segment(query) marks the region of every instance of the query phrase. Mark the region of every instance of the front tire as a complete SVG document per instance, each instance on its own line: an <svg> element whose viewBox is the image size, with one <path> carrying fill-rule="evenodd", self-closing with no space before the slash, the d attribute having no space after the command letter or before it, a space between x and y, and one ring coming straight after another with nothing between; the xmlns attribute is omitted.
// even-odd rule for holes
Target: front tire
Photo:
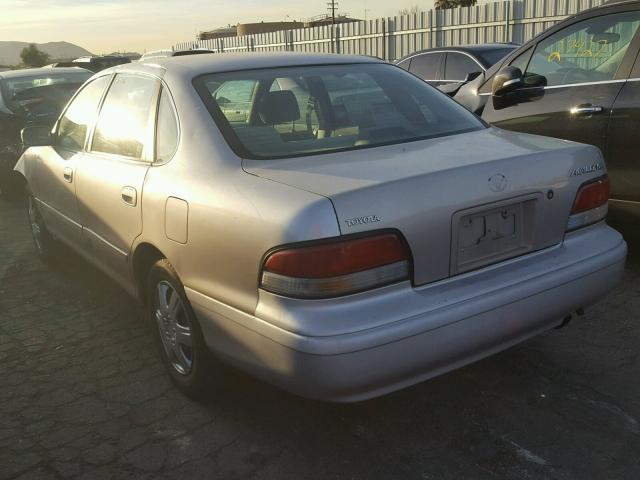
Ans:
<svg viewBox="0 0 640 480"><path fill-rule="evenodd" d="M147 286L147 304L148 318L158 345L161 357L174 383L188 396L196 398L202 395L221 367L214 364L205 342L198 322L184 291L184 288L172 266L165 258L155 263L149 271Z"/></svg>
<svg viewBox="0 0 640 480"><path fill-rule="evenodd" d="M6 201L12 201L20 199L21 187L20 182L21 178L20 174L10 171L8 172L0 172L0 198Z"/></svg>

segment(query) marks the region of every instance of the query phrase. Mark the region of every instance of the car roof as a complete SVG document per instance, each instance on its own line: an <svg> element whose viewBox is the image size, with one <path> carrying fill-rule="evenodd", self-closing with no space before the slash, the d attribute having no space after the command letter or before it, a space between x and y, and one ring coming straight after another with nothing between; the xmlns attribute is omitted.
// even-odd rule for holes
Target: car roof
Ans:
<svg viewBox="0 0 640 480"><path fill-rule="evenodd" d="M509 48L514 49L520 47L520 44L511 42L506 42L502 43L491 43L468 45L445 47L440 47L425 49L413 52L401 58L396 62L401 62L407 58L424 53L435 52L442 52L449 51L467 53L473 55L493 50L500 50Z"/></svg>
<svg viewBox="0 0 640 480"><path fill-rule="evenodd" d="M634 6L640 6L640 0L610 0L606 1L599 5L576 13L570 16L558 23L553 26L563 24L567 21L574 19L579 18L585 15L589 15L600 10L604 10L615 7Z"/></svg>
<svg viewBox="0 0 640 480"><path fill-rule="evenodd" d="M382 60L371 57L362 56L331 54L315 54L288 52L274 52L264 53L247 52L243 53L231 53L204 55L192 55L151 58L147 61L143 59L139 62L113 67L106 71L126 71L135 70L142 65L159 68L167 71L178 70L188 72L193 76L209 73L216 73L243 70L297 66L326 65L337 64L364 63L387 63Z"/></svg>
<svg viewBox="0 0 640 480"><path fill-rule="evenodd" d="M44 67L42 68L37 68L6 71L0 72L0 78L5 79L24 77L30 77L58 75L62 75L70 73L86 72L90 74L93 73L81 67L70 67L50 68Z"/></svg>
<svg viewBox="0 0 640 480"><path fill-rule="evenodd" d="M640 1L636 0L610 0L606 1L602 4L591 9L590 10L596 9L598 8L607 7L615 5L640 3Z"/></svg>

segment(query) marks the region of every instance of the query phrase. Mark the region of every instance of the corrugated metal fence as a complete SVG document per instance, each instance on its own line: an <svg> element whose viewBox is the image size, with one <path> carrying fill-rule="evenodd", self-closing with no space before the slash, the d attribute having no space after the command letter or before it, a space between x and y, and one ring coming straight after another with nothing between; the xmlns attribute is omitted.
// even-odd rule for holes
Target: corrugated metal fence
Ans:
<svg viewBox="0 0 640 480"><path fill-rule="evenodd" d="M176 44L171 48L178 50L197 48L207 48L221 52L273 51L326 52L349 54L372 55L391 61L418 50L426 48L494 42L512 42L523 43L568 16L603 3L602 0L507 0L474 6L443 10L429 10L415 14L363 21L333 26L314 27L221 39L183 42Z"/></svg>

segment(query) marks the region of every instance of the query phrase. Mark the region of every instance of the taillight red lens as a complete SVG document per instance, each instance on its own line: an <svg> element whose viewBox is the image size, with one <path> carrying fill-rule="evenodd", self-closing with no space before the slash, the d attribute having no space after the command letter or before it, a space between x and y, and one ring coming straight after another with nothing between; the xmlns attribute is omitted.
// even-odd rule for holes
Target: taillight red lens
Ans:
<svg viewBox="0 0 640 480"><path fill-rule="evenodd" d="M610 184L608 178L603 178L583 186L578 192L571 213L572 215L576 214L597 208L607 203L610 191Z"/></svg>
<svg viewBox="0 0 640 480"><path fill-rule="evenodd" d="M408 248L400 237L393 233L384 233L373 236L334 241L317 245L290 248L276 251L268 256L264 263L261 282L261 286L268 290L285 295L313 298L342 295L379 286L408 278L410 259Z"/></svg>
<svg viewBox="0 0 640 480"><path fill-rule="evenodd" d="M385 234L377 237L362 238L319 245L278 251L270 255L265 262L264 269L271 272L294 277L311 278L322 278L331 277L353 273L409 259L403 244L395 234Z"/></svg>

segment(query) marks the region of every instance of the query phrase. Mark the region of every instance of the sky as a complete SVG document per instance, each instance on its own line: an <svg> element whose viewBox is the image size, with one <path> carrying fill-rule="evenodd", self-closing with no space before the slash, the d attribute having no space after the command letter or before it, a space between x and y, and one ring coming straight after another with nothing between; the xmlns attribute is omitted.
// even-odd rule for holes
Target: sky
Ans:
<svg viewBox="0 0 640 480"><path fill-rule="evenodd" d="M136 51L142 53L146 51L167 48L178 42L193 40L197 31L208 30L229 24L246 23L261 21L298 20L326 12L326 0L79 0L0 0L0 40L33 42L66 41L79 45L96 54L118 51ZM432 8L432 0L340 0L338 10L358 18L371 18L395 15L400 9L418 5L425 9Z"/></svg>

